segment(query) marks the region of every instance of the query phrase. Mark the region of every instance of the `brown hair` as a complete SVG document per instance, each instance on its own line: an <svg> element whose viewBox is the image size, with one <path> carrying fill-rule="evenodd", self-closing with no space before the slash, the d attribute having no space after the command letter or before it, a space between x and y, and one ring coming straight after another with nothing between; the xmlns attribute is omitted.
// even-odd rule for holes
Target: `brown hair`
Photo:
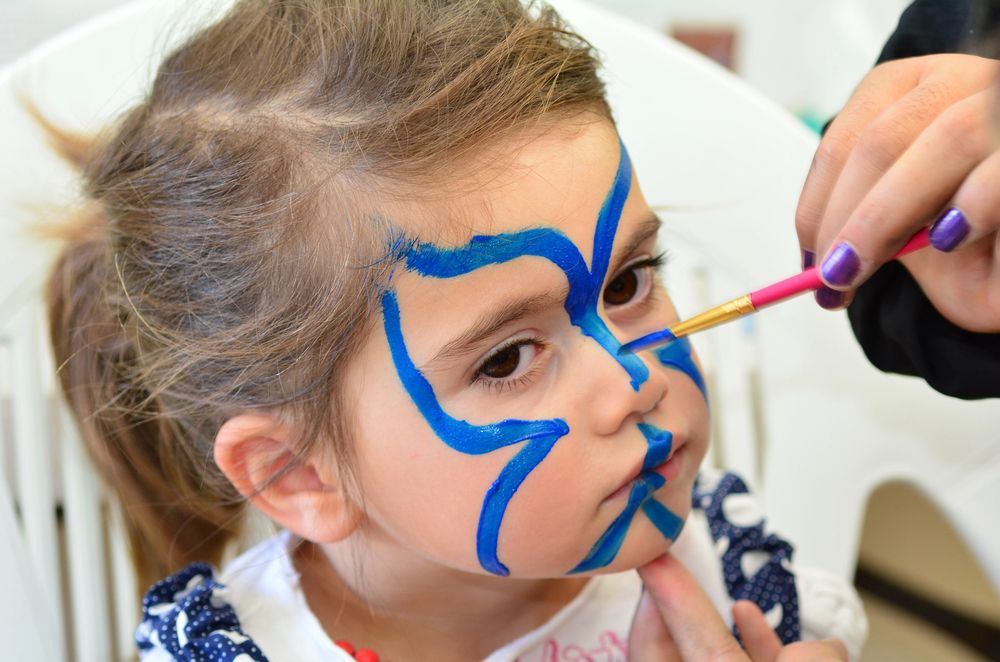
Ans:
<svg viewBox="0 0 1000 662"><path fill-rule="evenodd" d="M63 388L100 470L126 507L134 563L142 587L196 559L218 563L224 547L241 529L243 501L213 463L212 443L221 424L236 412L257 408L277 411L302 424L301 454L315 450L318 440L329 440L339 466L350 466L349 420L338 385L351 353L371 327L383 271L370 268L386 250L386 237L374 221L374 201L396 186L431 180L487 142L545 118L589 108L608 116L593 50L548 8L527 7L516 0L243 0L217 22L197 34L163 61L147 98L99 140L89 144L52 131L57 142L82 168L87 200L51 276L48 291L51 333Z"/></svg>

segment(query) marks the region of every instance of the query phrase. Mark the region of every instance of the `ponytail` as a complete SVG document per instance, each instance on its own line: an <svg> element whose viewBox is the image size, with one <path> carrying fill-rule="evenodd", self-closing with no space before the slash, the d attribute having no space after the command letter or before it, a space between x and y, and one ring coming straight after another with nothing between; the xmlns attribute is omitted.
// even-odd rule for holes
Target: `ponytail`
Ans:
<svg viewBox="0 0 1000 662"><path fill-rule="evenodd" d="M136 348L128 313L115 304L115 275L106 213L99 203L92 202L82 209L62 233L65 245L49 278L46 295L51 340L61 385L90 454L106 484L112 488L123 506L132 561L140 591L195 560L218 563L226 544L239 534L243 506L238 494L231 487L228 494L207 494L200 478L206 468L190 466L189 458L176 450L184 445L181 426L162 412L155 397L151 397L137 381ZM46 124L55 145L67 160L79 166L89 150L78 138L65 136Z"/></svg>

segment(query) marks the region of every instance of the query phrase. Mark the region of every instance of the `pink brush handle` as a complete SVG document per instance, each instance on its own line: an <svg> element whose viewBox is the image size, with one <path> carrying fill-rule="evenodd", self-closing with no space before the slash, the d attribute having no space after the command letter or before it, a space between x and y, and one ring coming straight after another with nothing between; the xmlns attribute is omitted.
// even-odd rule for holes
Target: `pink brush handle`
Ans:
<svg viewBox="0 0 1000 662"><path fill-rule="evenodd" d="M750 293L751 302L754 308L758 310L763 307L780 301L808 290L814 290L824 286L820 276L819 268L813 267L793 276ZM895 259L929 245L929 230L925 228L914 235L891 259Z"/></svg>

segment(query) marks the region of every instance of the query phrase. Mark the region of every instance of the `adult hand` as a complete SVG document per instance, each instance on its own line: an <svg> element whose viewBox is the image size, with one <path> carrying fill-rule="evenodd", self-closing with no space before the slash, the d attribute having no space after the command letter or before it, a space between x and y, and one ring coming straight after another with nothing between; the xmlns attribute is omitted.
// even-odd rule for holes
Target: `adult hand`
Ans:
<svg viewBox="0 0 1000 662"><path fill-rule="evenodd" d="M798 204L796 226L805 264L821 255L821 274L831 289L817 291L817 299L825 308L839 308L850 302L851 292L902 246L910 236L936 219L931 231L933 248L915 252L901 259L936 308L954 324L976 332L1000 332L1000 144L999 140L1000 62L971 55L943 54L891 61L875 67L859 85L820 143Z"/></svg>
<svg viewBox="0 0 1000 662"><path fill-rule="evenodd" d="M746 647L744 651L729 631L709 599L681 563L667 554L639 569L645 589L634 619L629 639L629 658L631 662L773 662L842 662L849 659L844 644L835 640L795 643L784 647L766 622L762 613L754 604L746 601L737 602L733 610L735 622Z"/></svg>

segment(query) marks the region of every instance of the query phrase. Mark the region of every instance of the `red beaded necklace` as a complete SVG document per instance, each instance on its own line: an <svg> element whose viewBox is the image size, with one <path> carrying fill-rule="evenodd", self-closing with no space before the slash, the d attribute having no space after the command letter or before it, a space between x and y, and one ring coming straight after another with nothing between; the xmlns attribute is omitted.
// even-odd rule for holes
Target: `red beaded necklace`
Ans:
<svg viewBox="0 0 1000 662"><path fill-rule="evenodd" d="M339 647L352 656L359 662L380 662L380 659L377 653L370 649L366 648L355 649L348 641L338 640L333 642Z"/></svg>

